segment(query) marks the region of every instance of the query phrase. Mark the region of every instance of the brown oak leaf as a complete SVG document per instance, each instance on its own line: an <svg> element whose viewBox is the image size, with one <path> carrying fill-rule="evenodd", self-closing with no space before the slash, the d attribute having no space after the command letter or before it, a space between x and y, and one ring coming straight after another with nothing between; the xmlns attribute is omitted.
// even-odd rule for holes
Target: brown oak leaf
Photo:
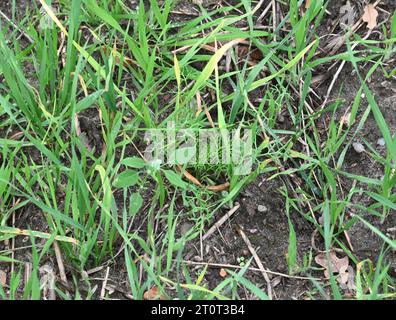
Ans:
<svg viewBox="0 0 396 320"><path fill-rule="evenodd" d="M331 263L331 269L333 273L340 273L340 270L346 270L349 265L349 259L347 255L343 258L338 258L334 250L329 253L330 265ZM321 253L315 257L315 262L319 265L325 268L324 274L326 278L330 278L329 268L326 253Z"/></svg>
<svg viewBox="0 0 396 320"><path fill-rule="evenodd" d="M145 292L143 296L144 300L158 300L158 299L162 300L166 300L166 299L162 294L160 297L159 292L159 290L157 286L153 286L152 288Z"/></svg>
<svg viewBox="0 0 396 320"><path fill-rule="evenodd" d="M373 29L377 26L377 22L378 12L373 4L368 4L364 9L364 14L362 18L363 22L367 22L367 26L369 29Z"/></svg>

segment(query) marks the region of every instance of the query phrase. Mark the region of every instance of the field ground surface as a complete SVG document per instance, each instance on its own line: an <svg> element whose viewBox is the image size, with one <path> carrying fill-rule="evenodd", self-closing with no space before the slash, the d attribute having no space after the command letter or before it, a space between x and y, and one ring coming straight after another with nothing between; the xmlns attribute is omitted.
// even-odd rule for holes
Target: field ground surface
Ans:
<svg viewBox="0 0 396 320"><path fill-rule="evenodd" d="M256 0L148 1L120 0L15 0L0 2L0 299L135 299L239 299L392 299L396 298L396 4L395 0L318 0L304 1ZM171 122L179 129L252 129L252 171L245 175L237 175L238 163L170 164L147 160L144 152L150 142L145 135L146 129L166 129Z"/></svg>

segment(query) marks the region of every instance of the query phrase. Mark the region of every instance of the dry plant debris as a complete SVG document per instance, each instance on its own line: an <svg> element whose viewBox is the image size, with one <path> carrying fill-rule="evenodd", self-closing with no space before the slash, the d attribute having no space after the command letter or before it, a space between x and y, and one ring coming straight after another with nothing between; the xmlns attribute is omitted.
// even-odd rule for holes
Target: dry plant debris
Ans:
<svg viewBox="0 0 396 320"><path fill-rule="evenodd" d="M372 4L368 4L364 9L364 14L362 18L365 23L366 21L368 29L373 29L377 26L377 22L378 12L374 5Z"/></svg>

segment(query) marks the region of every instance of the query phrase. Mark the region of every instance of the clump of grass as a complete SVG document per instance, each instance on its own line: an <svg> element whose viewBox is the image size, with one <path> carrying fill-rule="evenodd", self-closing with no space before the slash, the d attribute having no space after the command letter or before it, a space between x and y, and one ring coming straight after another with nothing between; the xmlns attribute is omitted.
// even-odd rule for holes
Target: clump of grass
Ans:
<svg viewBox="0 0 396 320"><path fill-rule="evenodd" d="M40 267L46 255L53 255L53 242L58 240L64 260L71 268L75 282L66 289L56 284L55 293L63 299L90 299L96 295L89 278L84 277L84 290L79 287L77 279L89 269L104 265L108 266L121 257L125 264L130 292L134 299L143 299L145 293L155 285L163 297L185 299L242 299L242 287L259 299L268 299L267 294L247 278L250 260L237 272L227 270L228 276L212 289L205 282L207 266L194 275L183 261L183 251L187 243L197 238L219 210L234 203L242 189L262 174L270 174L272 179L289 179L290 175L298 176L304 184L293 189L287 182L280 191L285 199L289 231L287 262L290 274L313 272L311 252L300 266L296 236L292 215L301 213L323 236L326 251L337 245L357 264L356 299L380 299L394 297L394 282L388 274L389 267L384 261L386 248L374 268L372 261L360 261L340 240L340 236L360 220L390 247L395 249L395 242L365 220L364 214L380 217L383 222L395 208L395 169L396 141L365 81L395 50L394 22L388 39L376 42L356 39L366 50L354 51L349 42L345 53L332 57L318 58L317 29L325 15L326 1L316 1L301 15L301 1L290 1L289 12L274 30L264 31L255 27L253 19L257 9L250 0L210 12L202 8L202 15L184 22L175 22L170 19L173 1L151 1L147 6L141 1L137 10L130 9L121 1L61 1L57 11L51 7L51 1L39 1L52 27L38 29L36 21L41 19L39 7L16 26L0 25L0 77L4 79L0 86L0 117L5 119L0 128L7 133L0 140L0 241L13 240L20 234L28 235L32 245L31 275L27 283L22 283L23 263L13 258L10 250L0 251L0 261L15 266L5 291L0 285L1 299L43 299L43 291L40 285ZM148 163L142 156L141 128L166 128L171 121L183 128L253 129L253 171L248 176L237 176L235 165L190 166L183 168L195 172L203 185L210 185L220 178L230 183L230 188L222 193L215 193L183 178L177 167ZM354 123L362 106L361 93L365 92L369 105L356 127L345 128L334 120L330 121L325 139L321 138L315 121L327 112L335 112L341 104L335 103L322 110L313 110L307 103L314 69L331 60L346 60L352 63L361 80L361 88L352 107L350 121ZM375 159L384 166L384 177L381 181L348 173L342 170L347 150L351 147L350 135L356 135L363 126L371 111L386 142L387 152L385 157L375 154ZM46 232L31 229L17 230L12 221L16 213L31 204L41 212ZM103 145L97 145L82 134L79 118L94 114L100 123L96 133ZM259 50L263 58L254 65L238 56L237 46L242 42ZM364 184L340 196L338 182L341 176ZM352 202L353 194L364 192L373 199L373 204L366 208ZM192 229L181 237L177 234L177 227L183 217L193 222ZM281 113L287 113L293 123L289 129L278 129L277 122ZM360 75L358 64L374 60L373 66L365 79ZM343 298L333 274L330 283L332 298ZM215 99L200 99L206 112L196 113L198 98L211 95ZM346 222L346 212L352 206L360 212L351 220ZM322 283L314 282L316 292L328 297L328 292ZM22 31L31 42L24 48L17 33ZM296 143L303 139L309 152L297 151ZM231 67L224 71L218 68L225 55ZM237 24L246 20L248 28L240 29ZM252 95L260 91L261 98L257 103ZM322 225L315 220L317 215L325 217ZM213 53L201 49L207 46L215 48ZM210 122L206 113L217 115Z"/></svg>

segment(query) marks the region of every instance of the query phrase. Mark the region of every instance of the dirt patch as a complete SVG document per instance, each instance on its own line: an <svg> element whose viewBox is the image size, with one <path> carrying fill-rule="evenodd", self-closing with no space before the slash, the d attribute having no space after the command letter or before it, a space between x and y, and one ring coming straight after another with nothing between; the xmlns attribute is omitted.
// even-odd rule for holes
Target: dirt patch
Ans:
<svg viewBox="0 0 396 320"><path fill-rule="evenodd" d="M225 279L220 275L220 267L215 265L228 265L230 269L237 270L250 259L251 255L245 242L236 230L237 226L243 229L265 267L274 273L270 276L275 298L280 299L305 299L313 286L311 281L289 277L287 258L290 229L285 201L279 189L287 186L281 178L270 180L268 175L263 174L244 189L236 200L241 206L235 215L230 219L212 236L201 244L200 239L188 243L184 251L184 259L196 264L192 269L202 270L202 263L210 263L204 282L212 289ZM396 82L394 78L386 79L382 71L378 69L368 82L393 135L396 131ZM299 275L321 277L320 272L307 271L303 268L316 252L311 243L314 226L302 215L292 210L289 215L297 236L297 261L300 268ZM383 240L368 230L366 225L357 221L349 231L350 241L359 260L369 259L373 261L377 260L383 245ZM348 111L360 87L359 79L348 62L336 83L329 101L342 100L342 104L335 115L338 120ZM91 277L92 285L101 285L106 275L107 267L111 268L109 286L113 286L115 297L125 298L129 291L124 258L121 251L117 257L105 263L101 269ZM376 179L383 175L383 167L365 153L358 153L350 147L342 169L347 172ZM100 123L96 110L91 109L81 114L80 123L82 132L86 134L88 144L94 147L97 157L102 150L103 144ZM35 230L48 231L47 223L38 209L31 204L16 212L16 227ZM368 142L379 154L384 155L385 148L378 143L382 137L374 118L371 114L361 131L355 135L356 131L352 130L351 140L361 143ZM395 212L391 212L383 223L366 214L365 219L391 238L396 239L396 219ZM331 30L338 33L333 27L343 1L330 1L328 8L331 14L323 24L322 31L325 35ZM173 21L183 21L194 18L198 13L195 6L188 2L181 2L175 10L183 10L182 14L172 13ZM22 249L17 251L15 258L25 262L32 261L27 252L30 252L29 237L16 238L15 246ZM144 238L148 211L144 210L129 231L140 235ZM266 284L261 272L248 270L246 275L249 280L265 291ZM372 201L364 194L356 194L353 199L354 203L368 207ZM321 97L325 96L331 81L331 77L315 88ZM391 265L392 272L396 275L396 252L389 251L385 257ZM183 235L192 225L186 216L180 226L177 231ZM23 17L29 2L19 1L16 16ZM382 8L391 12L396 8L394 0L383 0ZM0 7L8 16L12 16L9 3L1 2ZM143 196L147 204L152 197L152 191L148 186ZM358 123L361 118L368 103L364 101L358 111ZM346 191L351 188L353 183L349 178L341 181ZM287 119L275 125L280 128L288 129L290 125ZM357 11L360 15L365 2L354 1ZM119 207L123 206L122 193L114 194ZM136 156L136 151L130 145L125 152L129 156ZM55 267L57 263L49 256L42 261ZM30 156L38 163L42 156L37 151ZM227 210L221 210L213 217L216 222ZM68 276L77 273L72 266L67 265ZM366 74L370 64L360 70L362 75ZM126 4L132 8L136 6L136 1L130 1ZM394 66L394 57L390 57L389 67ZM115 246L116 250L122 249L121 240ZM176 210L183 207L183 203L176 203ZM354 213L351 208L348 219L352 218ZM38 247L43 245L45 241L38 240ZM99 290L96 290L94 296L99 298ZM157 228L166 228L161 223ZM260 99L260 93L253 99ZM382 11L380 19L385 17ZM243 298L252 298L246 294ZM7 266L6 272L11 272ZM257 267L253 261L252 266Z"/></svg>
<svg viewBox="0 0 396 320"><path fill-rule="evenodd" d="M25 16L27 12L29 12L31 6L33 6L33 1L31 0L18 0L16 1L15 2L16 6L15 7L15 12L12 11L13 1L2 1L0 4L0 9L3 13L7 15L8 18L12 19L14 13L15 15L16 20L20 20Z"/></svg>
<svg viewBox="0 0 396 320"><path fill-rule="evenodd" d="M386 78L384 72L379 67L368 80L367 83L380 109L392 135L396 133L396 81L394 77ZM342 104L335 114L339 122L349 111L361 86L361 82L351 64L347 63L340 74L330 97L330 101L342 100ZM350 238L356 255L360 260L369 259L373 262L377 260L382 249L383 241L362 222L356 222L349 231ZM381 179L384 174L384 167L370 155L366 152L357 153L351 145L346 155L342 169L346 172L375 179ZM347 142L356 142L364 145L367 151L367 144L371 145L374 151L384 157L387 153L382 141L383 137L372 113L372 111L360 131L351 130L351 134ZM391 238L395 238L394 228L395 224L395 212L391 211L383 223L371 215L367 214L363 217L382 232ZM380 7L388 12L380 11L379 21L384 21L396 8L395 1L381 1ZM365 194L360 194L353 197L352 202L367 207L372 204L373 200ZM358 111L356 123L360 121L369 104L362 93L362 102ZM344 2L329 1L329 9L333 14L337 14ZM395 253L391 251L386 254L386 259L395 273L396 259ZM373 63L359 66L359 72L364 79ZM332 79L331 78L318 88L318 92L324 97ZM392 55L386 63L386 71L388 72L394 68L396 56ZM347 193L353 184L353 179L341 179ZM353 1L353 5L358 9L359 14L362 14L362 8L366 4L362 1ZM367 30L365 26L358 32L363 35ZM334 75L339 63L330 74ZM360 182L356 187L365 187ZM351 215L355 211L351 209Z"/></svg>
<svg viewBox="0 0 396 320"><path fill-rule="evenodd" d="M274 272L288 274L287 258L289 238L289 227L284 200L278 190L283 184L280 179L276 180L268 180L268 176L262 175L243 190L241 196L236 200L240 202L241 207L232 219L231 219L204 243L205 262L228 265L241 266L250 259L251 255L245 242L236 230L236 226L241 227L266 268ZM311 284L307 281L274 275L270 275L272 282L275 297L279 299L300 299L302 293L307 291ZM298 251L298 261L301 266L304 258L311 250L310 241L313 229L306 219L299 215L292 213L291 218L297 235ZM252 282L258 284L266 292L266 284L261 273L257 271L248 271L246 275ZM219 268L213 268L208 278L210 287L215 287L222 279L219 275ZM195 260L199 260L199 252L196 252ZM225 212L217 214L216 221ZM252 266L256 264L252 261Z"/></svg>
<svg viewBox="0 0 396 320"><path fill-rule="evenodd" d="M371 78L368 84L389 127L392 135L396 133L396 79L385 79L384 74L378 69ZM350 230L351 242L355 250L357 257L362 260L369 259L373 261L377 260L382 248L383 241L375 234L366 227L362 222L357 222ZM342 169L346 172L375 179L381 180L384 174L384 167L365 152L361 153L357 153L351 145L346 155L344 164ZM360 87L359 79L350 66L347 66L340 76L339 81L335 87L335 92L334 99L341 98L345 101L342 107L337 113L340 118L347 112L347 108L351 106ZM360 143L367 149L366 142L379 154L385 158L386 150L380 141L383 137L372 113L371 113L361 130L356 135L356 131L352 130L353 135L348 141ZM395 217L395 212L391 211L388 215L386 220L382 223L376 218L368 214L363 217L380 230L380 231L394 239L395 235L393 230L396 224ZM352 200L354 204L360 204L366 207L372 205L374 201L370 197L365 194L355 195ZM391 269L395 270L396 264L396 257L394 253L388 251L387 259L391 265ZM358 124L368 104L363 98L364 101L359 109L357 120ZM352 186L353 181L350 179L344 179L343 182L347 192ZM363 76L369 67L365 69L361 70ZM358 183L357 187L366 187L362 184Z"/></svg>

